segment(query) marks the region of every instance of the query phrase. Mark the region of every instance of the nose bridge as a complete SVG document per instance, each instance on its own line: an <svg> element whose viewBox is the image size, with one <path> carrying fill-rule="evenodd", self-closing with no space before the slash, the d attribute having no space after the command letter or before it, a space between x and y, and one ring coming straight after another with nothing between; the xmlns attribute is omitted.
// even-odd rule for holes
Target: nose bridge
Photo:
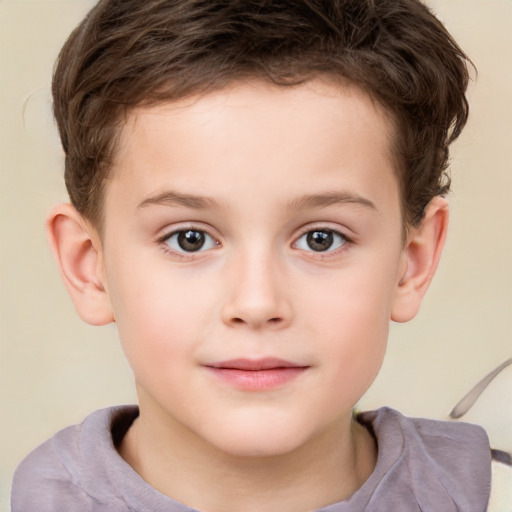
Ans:
<svg viewBox="0 0 512 512"><path fill-rule="evenodd" d="M227 271L231 285L223 307L223 320L231 325L246 325L253 328L259 328L263 326L285 326L291 318L291 307L283 282L285 273L278 254L269 247L262 244L248 244L233 254Z"/></svg>

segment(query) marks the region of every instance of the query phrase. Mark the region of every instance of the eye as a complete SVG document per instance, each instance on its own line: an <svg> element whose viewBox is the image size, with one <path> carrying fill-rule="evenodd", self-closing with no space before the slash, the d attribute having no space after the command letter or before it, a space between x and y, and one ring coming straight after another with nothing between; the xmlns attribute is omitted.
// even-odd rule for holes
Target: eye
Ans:
<svg viewBox="0 0 512 512"><path fill-rule="evenodd" d="M164 241L171 249L177 252L186 252L188 253L202 251L211 249L219 245L217 241L205 231L192 229L182 230L174 232L168 237Z"/></svg>
<svg viewBox="0 0 512 512"><path fill-rule="evenodd" d="M317 230L312 230L302 235L296 242L296 247L302 250L318 252L323 252L332 251L345 245L348 241L343 235L335 231L327 229L315 229Z"/></svg>

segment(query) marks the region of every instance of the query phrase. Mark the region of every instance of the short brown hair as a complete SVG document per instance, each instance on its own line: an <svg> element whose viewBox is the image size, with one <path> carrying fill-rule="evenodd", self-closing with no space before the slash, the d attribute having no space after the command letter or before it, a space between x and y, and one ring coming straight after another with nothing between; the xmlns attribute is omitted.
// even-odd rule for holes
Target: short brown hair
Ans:
<svg viewBox="0 0 512 512"><path fill-rule="evenodd" d="M55 69L52 88L55 114L65 154L65 181L72 203L88 220L101 227L103 190L113 162L117 136L127 113L136 106L174 100L219 89L234 81L256 78L284 86L295 85L319 76L339 79L358 86L381 104L391 117L395 127L394 151L401 190L404 222L406 226L418 224L430 199L448 192L450 182L447 172L450 143L458 137L467 120L468 106L465 94L469 78L467 57L429 9L416 0L101 0L72 33L62 49Z"/></svg>

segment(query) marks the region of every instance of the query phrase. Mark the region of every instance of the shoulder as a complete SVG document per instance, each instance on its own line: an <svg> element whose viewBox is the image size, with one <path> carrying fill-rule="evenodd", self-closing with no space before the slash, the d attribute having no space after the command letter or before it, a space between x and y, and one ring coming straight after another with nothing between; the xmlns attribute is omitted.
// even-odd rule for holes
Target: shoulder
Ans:
<svg viewBox="0 0 512 512"><path fill-rule="evenodd" d="M379 448L378 463L386 465L387 475L401 481L405 481L408 491L412 493L418 503L431 503L446 495L446 503L457 503L458 510L471 511L486 511L491 485L491 452L487 435L481 427L476 425L418 418L409 418L390 408L383 408L379 410L360 414L358 420L373 429ZM431 510L427 505L420 510ZM442 510L453 510L447 506Z"/></svg>
<svg viewBox="0 0 512 512"><path fill-rule="evenodd" d="M123 411L134 415L134 408L110 408L94 412L79 425L69 426L38 447L25 458L18 467L14 475L11 494L12 512L24 512L28 510L37 510L41 512L64 510L68 512L90 510L90 503L96 499L95 493L101 493L101 489L97 485L105 475L100 474L106 471L108 459L117 453L112 441L111 426L113 419ZM95 470L91 471L93 459Z"/></svg>
<svg viewBox="0 0 512 512"><path fill-rule="evenodd" d="M429 455L428 459L438 460L444 465L457 467L466 460L478 460L490 470L491 452L487 435L484 429L480 426L467 423L436 420L421 418L410 418L393 409L385 407L375 411L363 413L359 416L363 423L369 423L379 439L384 442L390 439L401 446L407 451L419 452L424 455Z"/></svg>
<svg viewBox="0 0 512 512"><path fill-rule="evenodd" d="M12 485L11 503L13 512L21 512L27 510L40 510L44 511L57 510L60 506L69 511L77 510L80 506L85 511L90 509L86 505L86 497L81 487L80 482L77 442L79 437L79 426L72 426L60 432L37 448L24 459L15 472Z"/></svg>

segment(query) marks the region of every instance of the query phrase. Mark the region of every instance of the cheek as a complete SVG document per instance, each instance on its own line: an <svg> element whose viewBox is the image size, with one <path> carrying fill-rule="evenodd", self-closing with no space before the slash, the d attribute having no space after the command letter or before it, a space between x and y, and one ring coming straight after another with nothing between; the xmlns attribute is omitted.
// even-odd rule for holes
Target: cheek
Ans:
<svg viewBox="0 0 512 512"><path fill-rule="evenodd" d="M330 330L334 324L338 332L343 336L375 332L379 333L384 325L386 330L390 319L392 301L396 287L395 282L396 269L382 262L368 261L362 261L357 265L350 265L343 269L324 275L322 279L306 281L301 285L303 314L306 318L308 311L312 312L310 316L312 323L321 329Z"/></svg>
<svg viewBox="0 0 512 512"><path fill-rule="evenodd" d="M203 294L198 294L196 288L188 282L174 278L167 268L149 267L137 275L137 270L132 268L128 279L118 275L119 288L112 290L112 298L116 322L124 352L137 378L141 378L144 373L168 375L170 370L174 371L181 366L187 354L193 353L198 337L198 322L203 316L202 311L205 307L201 302L206 300Z"/></svg>
<svg viewBox="0 0 512 512"><path fill-rule="evenodd" d="M388 335L392 297L394 291L393 280L381 277L391 275L389 268L385 271L377 265L367 265L358 269L352 268L331 278L323 293L315 291L306 295L312 298L305 305L305 311L313 312L309 317L310 325L305 329L314 332L314 336L320 343L329 365L329 379L334 382L341 396L352 388L354 404L373 381L381 366L384 357Z"/></svg>

